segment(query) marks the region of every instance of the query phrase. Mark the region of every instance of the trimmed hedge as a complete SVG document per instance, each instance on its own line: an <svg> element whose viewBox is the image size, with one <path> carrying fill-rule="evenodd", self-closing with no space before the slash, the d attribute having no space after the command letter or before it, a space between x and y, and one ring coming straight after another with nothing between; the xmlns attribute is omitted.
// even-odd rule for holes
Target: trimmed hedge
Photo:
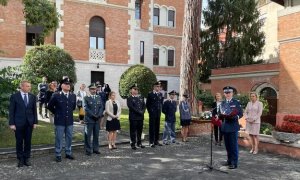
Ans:
<svg viewBox="0 0 300 180"><path fill-rule="evenodd" d="M76 74L75 63L72 58L70 54L56 46L52 45L44 45L40 46L37 46L27 52L24 58L24 65L22 70L24 77L32 81L32 83L40 80L36 78L46 76L49 82L54 80L59 82L63 76L68 76L75 83L77 80Z"/></svg>
<svg viewBox="0 0 300 180"><path fill-rule="evenodd" d="M130 95L129 91L130 87L136 83L139 88L139 92L143 97L147 97L148 93L152 90L153 85L157 80L156 76L152 70L147 67L143 65L134 65L128 69L121 75L119 83L119 93L122 98L126 98Z"/></svg>

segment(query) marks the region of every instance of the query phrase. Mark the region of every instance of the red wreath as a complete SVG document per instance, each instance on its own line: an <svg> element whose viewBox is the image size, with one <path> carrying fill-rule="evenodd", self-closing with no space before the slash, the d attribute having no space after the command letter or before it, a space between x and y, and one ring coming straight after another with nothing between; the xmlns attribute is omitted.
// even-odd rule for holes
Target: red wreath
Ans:
<svg viewBox="0 0 300 180"><path fill-rule="evenodd" d="M220 127L221 127L222 123L221 119L220 119L217 117L212 117L211 122L212 124L217 126Z"/></svg>

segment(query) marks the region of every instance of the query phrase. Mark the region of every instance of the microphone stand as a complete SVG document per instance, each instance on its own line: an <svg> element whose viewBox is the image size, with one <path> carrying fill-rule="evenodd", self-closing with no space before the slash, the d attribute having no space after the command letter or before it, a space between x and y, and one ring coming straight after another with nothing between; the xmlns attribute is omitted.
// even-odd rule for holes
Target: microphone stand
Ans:
<svg viewBox="0 0 300 180"><path fill-rule="evenodd" d="M202 171L198 172L199 174L204 172L207 171L212 172L213 170L224 173L228 174L228 172L226 171L224 171L220 169L213 167L213 155L212 151L213 137L213 125L211 122L211 127L210 142L210 163L205 165L206 166L202 168ZM214 109L218 108L216 107L212 109L211 112L215 110Z"/></svg>

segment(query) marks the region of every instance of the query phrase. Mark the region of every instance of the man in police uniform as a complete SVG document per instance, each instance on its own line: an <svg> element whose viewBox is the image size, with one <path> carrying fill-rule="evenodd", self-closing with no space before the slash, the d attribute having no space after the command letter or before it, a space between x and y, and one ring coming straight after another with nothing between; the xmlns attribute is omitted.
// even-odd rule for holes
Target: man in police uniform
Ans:
<svg viewBox="0 0 300 180"><path fill-rule="evenodd" d="M136 144L137 142L137 146L141 148L145 148L145 146L143 146L141 142L141 138L143 127L144 115L145 109L145 105L144 98L140 96L138 96L138 89L137 84L134 84L134 85L130 87L130 92L131 94L132 95L127 98L127 105L129 109L129 117L130 129L131 147L134 151L135 150L137 149Z"/></svg>
<svg viewBox="0 0 300 180"><path fill-rule="evenodd" d="M99 121L101 117L103 114L104 104L103 104L100 96L96 94L96 88L97 88L95 84L91 84L89 87L90 95L84 97L85 111L85 120L84 118L85 124L85 149L86 155L91 156L92 152L92 147L93 149L93 153L98 154L100 154L99 149ZM91 137L93 134L93 145L91 148Z"/></svg>
<svg viewBox="0 0 300 180"><path fill-rule="evenodd" d="M224 95L226 98L221 104L221 111L220 118L224 120L224 124L223 122L221 130L224 135L225 147L226 147L227 155L227 162L224 164L227 165L229 169L236 169L238 165L238 136L238 132L240 128L238 120L243 116L243 111L239 102L235 99L233 99L233 88L229 86L223 87Z"/></svg>
<svg viewBox="0 0 300 180"><path fill-rule="evenodd" d="M149 115L149 141L150 147L155 147L155 145L161 146L163 145L158 142L159 138L160 119L162 106L163 102L163 98L161 93L159 92L160 88L160 82L156 82L153 86L153 91L149 93L147 98L146 105Z"/></svg>
<svg viewBox="0 0 300 180"><path fill-rule="evenodd" d="M48 109L54 114L55 136L55 146L56 160L57 162L61 162L61 154L63 142L63 139L64 133L66 138L65 147L66 158L69 159L73 160L74 158L72 154L71 148L73 128L73 121L74 123L73 114L74 109L75 111L76 105L76 95L70 92L70 80L69 78L65 78L60 82L62 90L53 94L48 104Z"/></svg>

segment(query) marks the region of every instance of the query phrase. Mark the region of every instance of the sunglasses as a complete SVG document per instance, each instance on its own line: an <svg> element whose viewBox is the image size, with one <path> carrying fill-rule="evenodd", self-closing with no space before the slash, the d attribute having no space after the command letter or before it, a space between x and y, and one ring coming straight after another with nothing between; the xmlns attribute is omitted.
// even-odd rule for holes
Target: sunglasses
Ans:
<svg viewBox="0 0 300 180"><path fill-rule="evenodd" d="M223 92L226 94L230 94L232 92Z"/></svg>

